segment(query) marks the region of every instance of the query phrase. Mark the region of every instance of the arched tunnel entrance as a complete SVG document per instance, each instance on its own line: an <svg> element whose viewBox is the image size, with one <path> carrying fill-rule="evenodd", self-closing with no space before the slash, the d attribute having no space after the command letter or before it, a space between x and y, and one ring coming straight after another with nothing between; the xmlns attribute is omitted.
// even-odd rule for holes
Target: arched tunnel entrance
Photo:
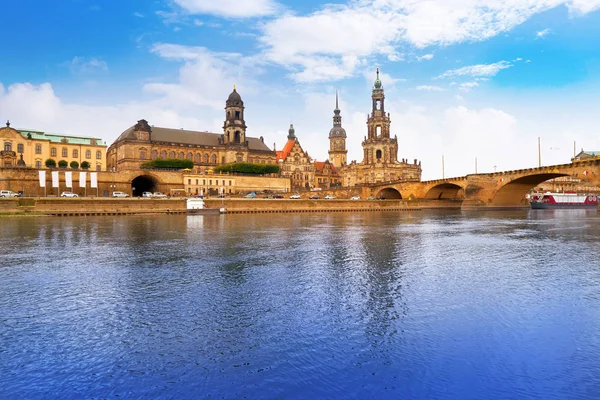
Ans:
<svg viewBox="0 0 600 400"><path fill-rule="evenodd" d="M402 199L401 193L397 190L393 188L385 188L378 192L376 198L379 199Z"/></svg>
<svg viewBox="0 0 600 400"><path fill-rule="evenodd" d="M425 199L439 199L437 200L446 199L444 200L453 199L457 199L464 198L464 191L462 187L458 185L450 183L442 183L431 188L425 195Z"/></svg>
<svg viewBox="0 0 600 400"><path fill-rule="evenodd" d="M563 176L569 176L569 174L559 173L545 173L521 177L509 182L500 188L492 198L491 205L499 206L506 205L526 205L527 201L525 199L526 194L532 189L541 183L548 180Z"/></svg>
<svg viewBox="0 0 600 400"><path fill-rule="evenodd" d="M141 197L143 192L153 192L157 191L158 183L156 179L150 176L146 175L142 175L137 177L133 179L131 184L132 186L132 195L135 197Z"/></svg>

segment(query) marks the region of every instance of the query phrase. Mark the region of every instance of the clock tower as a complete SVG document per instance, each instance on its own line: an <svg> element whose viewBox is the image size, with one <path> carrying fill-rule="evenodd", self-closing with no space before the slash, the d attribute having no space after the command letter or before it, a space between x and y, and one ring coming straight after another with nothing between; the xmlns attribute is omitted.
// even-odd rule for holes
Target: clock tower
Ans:
<svg viewBox="0 0 600 400"><path fill-rule="evenodd" d="M328 152L329 154L329 162L337 169L347 164L346 134L346 130L342 127L341 122L342 118L340 109L339 108L338 95L336 90L336 107L334 111L333 122L333 127L329 133L330 147Z"/></svg>

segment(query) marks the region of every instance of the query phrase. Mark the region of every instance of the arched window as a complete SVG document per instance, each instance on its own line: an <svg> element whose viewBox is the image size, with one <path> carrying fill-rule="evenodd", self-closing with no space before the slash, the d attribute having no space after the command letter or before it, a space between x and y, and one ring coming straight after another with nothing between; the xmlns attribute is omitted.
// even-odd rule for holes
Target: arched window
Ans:
<svg viewBox="0 0 600 400"><path fill-rule="evenodd" d="M169 154L169 158L174 159L175 157L176 156L174 151L171 151Z"/></svg>
<svg viewBox="0 0 600 400"><path fill-rule="evenodd" d="M145 150L141 150L140 153L140 159L145 160L146 158L146 152Z"/></svg>
<svg viewBox="0 0 600 400"><path fill-rule="evenodd" d="M211 158L211 163L216 164L217 162L217 156L213 154Z"/></svg>
<svg viewBox="0 0 600 400"><path fill-rule="evenodd" d="M68 149L66 148L62 148L62 152L61 150L62 157L68 157Z"/></svg>
<svg viewBox="0 0 600 400"><path fill-rule="evenodd" d="M187 159L189 160L193 160L193 155L190 151L187 155Z"/></svg>
<svg viewBox="0 0 600 400"><path fill-rule="evenodd" d="M5 142L4 146L4 150L7 151L12 151L12 144L7 142Z"/></svg>
<svg viewBox="0 0 600 400"><path fill-rule="evenodd" d="M101 151L97 151L96 154L96 159L102 159L102 155Z"/></svg>
<svg viewBox="0 0 600 400"><path fill-rule="evenodd" d="M184 152L180 152L179 155L178 159L179 158L180 159L184 159L185 157Z"/></svg>
<svg viewBox="0 0 600 400"><path fill-rule="evenodd" d="M164 159L166 158L167 154L165 150L162 150L160 154L161 154L161 158Z"/></svg>
<svg viewBox="0 0 600 400"><path fill-rule="evenodd" d="M77 148L76 150L75 148L72 153L72 157L74 158L78 158L79 157L78 152Z"/></svg>
<svg viewBox="0 0 600 400"><path fill-rule="evenodd" d="M234 142L236 143L240 143L241 141L241 136L240 131L235 131L234 138Z"/></svg>
<svg viewBox="0 0 600 400"><path fill-rule="evenodd" d="M57 155L57 149L55 148L51 148L50 154L51 152L51 157L56 157Z"/></svg>
<svg viewBox="0 0 600 400"><path fill-rule="evenodd" d="M378 160L381 159L382 155L382 151L381 150L377 150L376 153L376 157Z"/></svg>
<svg viewBox="0 0 600 400"><path fill-rule="evenodd" d="M89 150L87 150L85 154L86 154L86 159L91 159L91 151ZM56 153L56 149L52 149L55 151L53 152ZM57 154L53 154L55 155Z"/></svg>
<svg viewBox="0 0 600 400"><path fill-rule="evenodd" d="M194 158L194 162L198 164L201 162L201 155L198 153L196 153Z"/></svg>
<svg viewBox="0 0 600 400"><path fill-rule="evenodd" d="M158 158L158 152L157 150L153 150L152 153L152 158L153 160L157 158Z"/></svg>
<svg viewBox="0 0 600 400"><path fill-rule="evenodd" d="M24 152L24 148L23 144L18 144L17 147L17 151L18 153L22 153Z"/></svg>
<svg viewBox="0 0 600 400"><path fill-rule="evenodd" d="M204 163L207 164L209 163L209 155L206 153L205 152L203 159L204 157Z"/></svg>

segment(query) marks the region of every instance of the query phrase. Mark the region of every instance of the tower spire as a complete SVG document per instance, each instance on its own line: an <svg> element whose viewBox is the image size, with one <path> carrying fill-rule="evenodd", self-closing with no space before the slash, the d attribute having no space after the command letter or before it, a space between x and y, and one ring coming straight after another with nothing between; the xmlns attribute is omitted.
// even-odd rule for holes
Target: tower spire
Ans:
<svg viewBox="0 0 600 400"><path fill-rule="evenodd" d="M336 88L336 110L339 110L338 99L338 91Z"/></svg>

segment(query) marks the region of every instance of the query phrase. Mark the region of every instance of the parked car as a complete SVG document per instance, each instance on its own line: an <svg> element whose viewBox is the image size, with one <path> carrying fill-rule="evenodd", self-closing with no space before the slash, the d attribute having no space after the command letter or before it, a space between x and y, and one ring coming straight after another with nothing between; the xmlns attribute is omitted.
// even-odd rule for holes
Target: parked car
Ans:
<svg viewBox="0 0 600 400"><path fill-rule="evenodd" d="M320 196L316 195L313 195L309 197L309 199L316 200L316 199L320 199Z"/></svg>
<svg viewBox="0 0 600 400"><path fill-rule="evenodd" d="M154 198L165 198L168 196L161 192L154 192L152 196Z"/></svg>
<svg viewBox="0 0 600 400"><path fill-rule="evenodd" d="M284 197L283 195L279 194L276 194L272 195L273 198L278 199L283 199Z"/></svg>
<svg viewBox="0 0 600 400"><path fill-rule="evenodd" d="M143 192L142 195L142 197L147 198L151 198L153 197L153 193L151 192Z"/></svg>
<svg viewBox="0 0 600 400"><path fill-rule="evenodd" d="M327 195L326 194L325 199L335 199L335 196L331 195Z"/></svg>
<svg viewBox="0 0 600 400"><path fill-rule="evenodd" d="M359 196L355 196L351 197L351 200L361 200L361 197Z"/></svg>
<svg viewBox="0 0 600 400"><path fill-rule="evenodd" d="M126 193L120 191L116 191L112 193L112 197L119 198L125 198L130 196Z"/></svg>
<svg viewBox="0 0 600 400"><path fill-rule="evenodd" d="M256 194L255 192L251 192L247 194L243 197L246 198L256 198Z"/></svg>
<svg viewBox="0 0 600 400"><path fill-rule="evenodd" d="M71 192L62 192L60 196L62 197L71 198L75 198L80 197L76 194Z"/></svg>
<svg viewBox="0 0 600 400"><path fill-rule="evenodd" d="M226 198L226 194L225 193L221 193L217 196L220 198Z"/></svg>
<svg viewBox="0 0 600 400"><path fill-rule="evenodd" d="M375 197L374 196L370 196L366 199L369 200L375 200Z"/></svg>
<svg viewBox="0 0 600 400"><path fill-rule="evenodd" d="M0 197L6 197L4 198L14 197L18 197L17 193L13 192L9 190L1 190L0 193Z"/></svg>
<svg viewBox="0 0 600 400"><path fill-rule="evenodd" d="M292 195L291 194L290 199L301 199L301 196L298 194L294 194L296 195Z"/></svg>

